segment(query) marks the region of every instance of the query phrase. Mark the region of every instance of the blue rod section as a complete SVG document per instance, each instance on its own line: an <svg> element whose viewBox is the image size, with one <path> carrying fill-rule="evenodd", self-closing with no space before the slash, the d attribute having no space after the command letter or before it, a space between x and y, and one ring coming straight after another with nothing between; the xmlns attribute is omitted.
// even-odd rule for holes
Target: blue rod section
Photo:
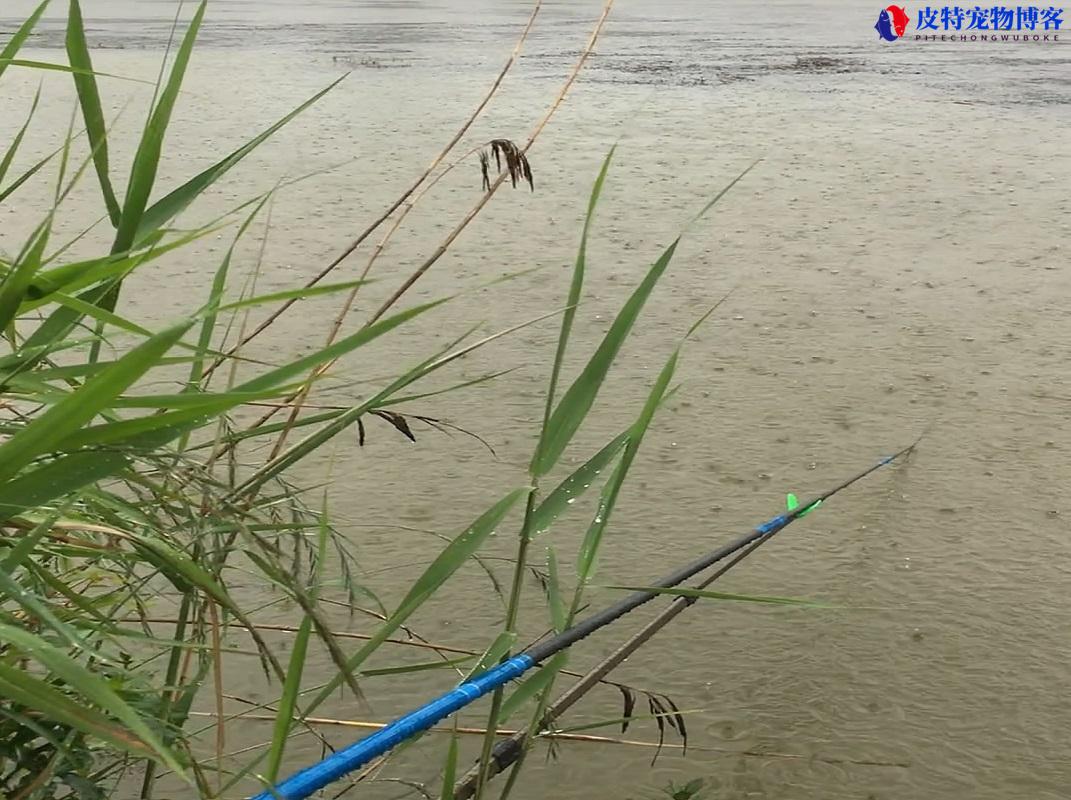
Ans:
<svg viewBox="0 0 1071 800"><path fill-rule="evenodd" d="M397 719L378 731L333 754L323 761L299 772L274 787L255 796L254 800L302 800L387 752L402 742L430 728L438 722L472 702L523 674L535 664L532 658L522 653L482 673L435 700Z"/></svg>

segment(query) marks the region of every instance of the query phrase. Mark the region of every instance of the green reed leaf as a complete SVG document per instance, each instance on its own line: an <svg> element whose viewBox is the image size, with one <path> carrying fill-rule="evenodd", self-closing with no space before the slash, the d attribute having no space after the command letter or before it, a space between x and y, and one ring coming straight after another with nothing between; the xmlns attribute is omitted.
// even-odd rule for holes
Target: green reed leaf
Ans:
<svg viewBox="0 0 1071 800"><path fill-rule="evenodd" d="M309 617L304 617L294 641L287 672L274 722L272 739L265 774L271 783L277 782L288 736L287 735L293 719L298 695L300 691L302 675L313 623Z"/></svg>
<svg viewBox="0 0 1071 800"><path fill-rule="evenodd" d="M51 231L52 215L50 212L47 219L38 226L29 242L11 270L5 275L0 285L0 330L4 330L15 319L21 302L33 277L38 271Z"/></svg>
<svg viewBox="0 0 1071 800"><path fill-rule="evenodd" d="M264 397L263 393L277 391L283 382L305 372L319 364L344 354L372 340L442 302L438 301L401 312L340 340L328 347L256 377L236 387L231 392L184 396L182 403L189 403L192 407L157 414L146 417L109 422L72 433L57 445L60 449L69 450L84 446L124 443L142 448L160 446L203 423L213 415L234 407L251 398ZM246 489L257 478L256 473L247 483L235 490L235 495Z"/></svg>
<svg viewBox="0 0 1071 800"><path fill-rule="evenodd" d="M196 357L191 365L191 371L187 382L190 387L196 386L200 381L203 374L203 364L211 345L220 306L227 284L234 251L252 223L271 198L272 193L266 193L243 221L216 271L205 308L209 309L202 322L198 339Z"/></svg>
<svg viewBox="0 0 1071 800"><path fill-rule="evenodd" d="M207 0L202 0L188 26L171 68L171 72L146 125L134 159L112 250L118 252L129 250L135 242L154 184L162 153L163 143L207 5ZM105 307L110 310L114 308L117 291L104 298Z"/></svg>
<svg viewBox="0 0 1071 800"><path fill-rule="evenodd" d="M6 188L0 191L0 203L2 203L12 194L50 161L56 155L60 152L59 148L37 162L24 172Z"/></svg>
<svg viewBox="0 0 1071 800"><path fill-rule="evenodd" d="M472 661L476 656L465 655L451 659L439 660L381 668L364 669L359 672L359 677L367 677L388 676L446 669L452 669Z"/></svg>
<svg viewBox="0 0 1071 800"><path fill-rule="evenodd" d="M50 461L42 466L24 473L0 486L0 523L29 510L42 507L56 499L118 472L128 465L129 460L124 454L105 452L83 452L68 455Z"/></svg>
<svg viewBox="0 0 1071 800"><path fill-rule="evenodd" d="M66 40L66 47L71 67L77 71L72 73L93 157L94 164L109 217L114 228L118 226L121 212L109 175L109 157L106 127L99 93L85 36L84 24L78 0L70 0Z"/></svg>
<svg viewBox="0 0 1071 800"><path fill-rule="evenodd" d="M548 386L545 416L535 459L539 458L547 436L549 419L553 407L560 375L564 362L573 323L582 293L586 270L587 245L591 227L606 176L616 149L616 145L610 149L604 160L590 194L587 211L583 225L580 243L574 266L569 292L557 343L556 351Z"/></svg>
<svg viewBox="0 0 1071 800"><path fill-rule="evenodd" d="M31 33L51 0L43 0L22 24L0 52L0 76L2 76L7 67Z"/></svg>
<svg viewBox="0 0 1071 800"><path fill-rule="evenodd" d="M39 85L32 102L30 111L24 123L17 133L0 163L0 182L1 184L15 156L36 111L39 102L41 91L41 86Z"/></svg>
<svg viewBox="0 0 1071 800"><path fill-rule="evenodd" d="M833 606L818 602L793 598L770 596L756 596L678 587L654 587L614 585L605 588L625 591L640 592L689 598L704 599L715 599L769 604L799 606L815 608L833 608Z"/></svg>
<svg viewBox="0 0 1071 800"><path fill-rule="evenodd" d="M612 364L651 293L671 261L680 238L671 243L652 266L644 279L621 309L603 340L579 376L564 394L560 402L551 415L546 428L546 439L531 467L534 474L543 476L554 466L589 412Z"/></svg>
<svg viewBox="0 0 1071 800"><path fill-rule="evenodd" d="M322 295L332 294L366 284L368 281L355 280L330 284L320 284L314 287L303 287L260 295L224 304L219 307L218 311L230 311L289 300L306 299Z"/></svg>
<svg viewBox="0 0 1071 800"><path fill-rule="evenodd" d="M4 68L12 66L45 71L53 71L67 73L74 75L81 75L85 74L131 82L152 85L151 81L105 72L76 68L63 64L25 59L11 58L0 58L0 67Z"/></svg>
<svg viewBox="0 0 1071 800"><path fill-rule="evenodd" d="M444 767L442 786L440 794L440 800L454 800L454 783L456 778L459 744L459 736L455 731L451 737Z"/></svg>
<svg viewBox="0 0 1071 800"><path fill-rule="evenodd" d="M656 411L662 403L677 365L679 354L679 347L668 359L651 390L638 418L630 429L628 440L620 461L604 487L595 516L586 533L578 554L577 563L577 599L583 586L590 578L594 571L596 557L623 484Z"/></svg>
<svg viewBox="0 0 1071 800"><path fill-rule="evenodd" d="M563 513L597 481L599 476L624 448L629 438L630 430L626 430L620 434L560 483L540 504L533 512L530 527L534 537L549 530L558 517Z"/></svg>
<svg viewBox="0 0 1071 800"><path fill-rule="evenodd" d="M143 264L147 264L220 230L220 225L210 225L182 235L164 244L159 244L143 249L112 254L106 256L66 264L42 271L36 276L27 292L27 296L31 302L24 303L22 311L32 310L50 301L49 294L62 291L69 293L99 282L125 277Z"/></svg>
<svg viewBox="0 0 1071 800"><path fill-rule="evenodd" d="M159 359L176 343L193 323L188 321L159 333L134 348L108 368L100 372L63 400L35 418L24 428L0 446L0 485L11 479L20 469L36 458L52 451L64 439L92 419L157 363Z"/></svg>
<svg viewBox="0 0 1071 800"><path fill-rule="evenodd" d="M333 89L346 76L342 76L320 91L234 152L196 176L158 201L146 210L140 222L135 240L139 241L175 217L205 190L263 142Z"/></svg>
<svg viewBox="0 0 1071 800"><path fill-rule="evenodd" d="M510 509L530 490L526 487L510 492L492 506L478 518L461 534L442 550L439 555L413 584L397 608L362 647L347 662L346 667L351 673L357 670L366 658L378 649L380 645L431 597L479 548L501 522ZM325 701L344 681L344 675L335 674L325 685L306 708L308 714Z"/></svg>

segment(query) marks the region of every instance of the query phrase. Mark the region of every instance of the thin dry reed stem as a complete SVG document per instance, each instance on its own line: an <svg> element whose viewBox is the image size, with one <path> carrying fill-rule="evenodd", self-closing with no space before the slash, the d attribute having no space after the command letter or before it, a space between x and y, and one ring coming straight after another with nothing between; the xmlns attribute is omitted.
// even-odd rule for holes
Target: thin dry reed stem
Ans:
<svg viewBox="0 0 1071 800"><path fill-rule="evenodd" d="M516 61L540 10L542 0L536 0L528 21L506 62L485 96L443 149L405 192L398 198L329 264L305 284L305 288L310 288L318 284L347 258L385 221L409 198L448 155L469 129L496 93L505 77ZM295 303L296 298L285 302L247 336L241 339L236 346L216 360L206 371L206 375L215 370L224 359L256 337L272 324Z"/></svg>
<svg viewBox="0 0 1071 800"><path fill-rule="evenodd" d="M385 643L432 651L446 659L448 654L478 657L483 651L456 647L424 640L388 638L384 640ZM256 625L258 631L297 633L301 630L296 626L265 623L260 623ZM334 638L367 641L371 639L373 635L343 631L331 630L330 633ZM159 618L147 617L135 619L125 619L124 622L141 622L149 624L175 624L177 620L170 618ZM599 679L602 684L618 688L624 688L641 693L647 692L630 685L603 679ZM579 678L586 677L584 673L562 668L561 674ZM238 629L247 629L244 624L230 619L227 626ZM257 655L257 653L241 651L243 655ZM236 651L226 651L232 656ZM325 599L320 602L330 602Z"/></svg>
<svg viewBox="0 0 1071 800"><path fill-rule="evenodd" d="M456 239L488 203L499 187L511 175L508 168L498 175L481 198L424 263L419 266L402 285L383 303L366 324L372 324L385 314L427 271L446 252ZM592 32L586 45L551 106L536 126L523 147L519 149L520 155L525 156L543 130L561 105L584 65L592 53L597 40L612 8L614 0L606 0L601 14Z"/></svg>
<svg viewBox="0 0 1071 800"><path fill-rule="evenodd" d="M334 321L325 345L330 346L337 337L345 320L352 308L362 283L366 280L373 266L394 234L399 230L406 217L428 192L432 189L459 164L472 155L481 151L482 146L470 150L450 164L430 181L426 183L414 197L405 203L401 211L395 218L391 226L376 245L358 279L360 282L351 289ZM308 407L307 400L314 381L333 367L338 362L337 358L318 366L312 373L308 381L297 393L286 399L285 405L291 407L286 427L281 431L270 453L269 459L275 458L280 452L302 408ZM265 421L279 409L277 408L264 417Z"/></svg>
<svg viewBox="0 0 1071 800"><path fill-rule="evenodd" d="M907 768L911 766L908 762L844 759L769 751L732 749L689 745L687 750L735 756L813 761L831 764ZM684 744L662 743L594 735L563 732L545 732L538 738L599 744L607 744L652 749L684 749ZM386 727L387 723L317 717L305 717L304 721L313 725L325 725L368 730L379 730ZM465 735L484 736L487 732L486 728L472 727L435 726L427 730L438 733L457 733ZM239 714L231 717L257 721L274 721L275 716L263 714ZM514 729L497 729L495 735L503 737L512 736L522 732ZM191 712L192 716L212 718L216 715L212 712Z"/></svg>
<svg viewBox="0 0 1071 800"><path fill-rule="evenodd" d="M485 96L447 145L433 160L413 185L396 200L394 204L370 226L337 258L307 284L306 288L314 286L351 254L354 250L417 190L453 149L497 92L506 75L515 63L541 9L541 0L536 0L530 16L508 59ZM335 363L337 359L316 367L304 387L286 399L286 406L293 404L287 423L273 445L269 460L279 454L311 389L312 382ZM428 192L426 188L409 204L377 246L361 274L360 280L364 280L388 240L415 204ZM270 325L297 300L287 301L246 337L211 366L206 375L216 368L222 360L250 341ZM328 346L334 341L355 300L359 289L359 285L350 290L342 310L336 318L327 340ZM252 423L250 429L258 428L272 418L280 408L274 408ZM216 450L217 457L235 448L235 443L229 443ZM449 172L452 164L442 174ZM431 183L439 182L440 176Z"/></svg>
<svg viewBox="0 0 1071 800"><path fill-rule="evenodd" d="M216 757L217 791L222 791L223 773L223 755L225 747L226 723L223 714L223 664L219 616L215 603L209 603L207 607L210 619L213 660L213 672L216 709L220 719L216 727Z"/></svg>
<svg viewBox="0 0 1071 800"><path fill-rule="evenodd" d="M486 206L507 178L516 179L516 171L508 160L506 167L499 172L498 178L488 185L483 195L426 260L405 280L365 323L365 327L375 322L387 312L450 249L454 242ZM525 160L529 149L561 106L588 59L614 5L614 0L607 0L584 48L554 100L532 132L523 148L518 148L513 152L517 160ZM286 424L272 449L272 458L282 450L281 442L285 440L297 418L301 408L301 401L291 410ZM257 428L276 415L274 409L265 414L249 427ZM300 393L302 401L307 394Z"/></svg>
<svg viewBox="0 0 1071 800"><path fill-rule="evenodd" d="M410 646L415 648L426 649L446 653L478 656L481 652L421 641L396 639L390 638L385 640L386 643ZM263 623L257 623L257 631L268 631L294 633L299 632L299 628L295 626ZM372 635L340 631L330 631L331 635L338 638L346 638L360 640L369 640ZM135 621L153 624L174 624L176 620L168 618L146 618L135 620L131 619L126 621ZM246 625L231 619L227 625L232 628L249 629Z"/></svg>
<svg viewBox="0 0 1071 800"><path fill-rule="evenodd" d="M176 703L179 699L181 695L181 687L189 686L189 674L195 652L194 648L190 648L185 653L179 673L178 679L172 692L171 700L172 704ZM195 616L195 624L197 624L197 620Z"/></svg>

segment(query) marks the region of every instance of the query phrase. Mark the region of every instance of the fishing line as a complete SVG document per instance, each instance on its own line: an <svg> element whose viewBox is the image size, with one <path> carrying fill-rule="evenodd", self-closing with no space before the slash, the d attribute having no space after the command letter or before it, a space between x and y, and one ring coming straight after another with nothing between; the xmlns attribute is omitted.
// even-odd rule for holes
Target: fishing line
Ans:
<svg viewBox="0 0 1071 800"><path fill-rule="evenodd" d="M382 729L329 756L255 796L252 800L302 800L378 757L492 691L519 677L532 668L658 596L658 591L641 590L591 616L574 626L529 648L468 680L449 692L398 718ZM709 553L653 583L651 589L674 587L742 549L755 546L733 561L738 562L760 543L807 514L838 493L913 450L917 442L880 461L802 505L791 495L786 511L757 526L740 538Z"/></svg>

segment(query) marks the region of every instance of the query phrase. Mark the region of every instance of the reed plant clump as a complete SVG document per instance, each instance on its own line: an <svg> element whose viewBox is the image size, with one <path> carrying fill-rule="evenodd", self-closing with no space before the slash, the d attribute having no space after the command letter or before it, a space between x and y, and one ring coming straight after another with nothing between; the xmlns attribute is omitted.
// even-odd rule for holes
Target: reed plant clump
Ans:
<svg viewBox="0 0 1071 800"><path fill-rule="evenodd" d="M608 2L581 57L525 145L498 137L477 153L485 193L429 258L359 326L344 325L375 259L353 280L324 280L393 214L401 216L471 123L470 118L418 181L308 284L265 294L235 292L234 255L270 203L272 193L250 199L208 224L182 231L174 221L260 144L308 111L340 82L333 82L208 168L171 188L158 185L170 122L208 5L202 0L188 19L168 69L161 72L135 152L118 153L102 110L108 79L94 69L79 0L68 2L65 61L43 62L19 57L49 3L44 0L1 47L0 90L10 70L64 71L78 92L78 119L57 151L26 165L21 157L35 127L36 98L0 162L0 204L15 203L32 180L54 180L53 202L10 251L0 257L0 568L0 795L15 800L129 797L132 781L140 798L161 797L161 780L186 782L185 796L220 797L262 789L296 766L286 753L293 736L304 732L320 738L316 714L340 691L359 701L370 677L428 668L428 664L369 669L366 662L386 645L426 646L443 656L439 668L479 669L515 650L524 587L532 570L539 572L550 625L560 631L576 620L629 472L657 411L672 394L682 341L675 345L629 426L562 480L561 465L649 298L674 259L676 240L654 260L573 382L562 381L577 309L584 299L588 237L614 152L606 157L592 190L570 285L561 308L479 340L461 325L455 342L397 371L361 401L298 413L326 378L326 366L446 306L450 297L398 309L403 294L439 259L505 180L535 186L527 151L574 81L610 11ZM291 471L347 430L363 443L367 421L377 419L414 441L413 421L446 426L435 416L395 408L420 396L419 381L517 329L551 317L560 325L530 467L515 488L471 513L472 524L445 544L398 604L387 608L357 576L352 537L291 481ZM406 624L513 514L520 520L503 630L481 653L418 642ZM171 325L151 331L124 312L123 283L225 229L232 239L195 303ZM226 680L221 670L227 630L244 630L277 697L248 711L270 720L270 742L255 751L228 755L224 747ZM273 365L245 365L240 381L229 369L250 340L301 299L338 295L344 307L324 343L312 353ZM510 716L525 711L535 733L566 660L556 658L508 695L497 692L490 704L483 747L486 765L495 729ZM94 181L108 235L95 256L74 260L67 255L73 242L55 240L73 187ZM297 611L285 650L272 643L257 608L235 599L234 579L251 573ZM562 578L550 531L568 522L570 507L590 486L599 496L568 581ZM683 718L665 695L616 684L630 717L638 696L644 697L660 732L686 733ZM323 609L339 601L364 613L361 633L331 630ZM314 647L328 653L335 672L315 686L304 671ZM190 709L208 697L216 724L205 732ZM457 734L447 750L444 779L457 771ZM272 410L250 425L236 412L259 406ZM248 334L239 321L250 313L268 316ZM248 441L268 445L260 462L242 448ZM538 4L502 74L510 67L539 10ZM534 560L531 543L539 536L547 554ZM476 793L482 795L490 775L481 770ZM120 185L118 163L128 163Z"/></svg>

